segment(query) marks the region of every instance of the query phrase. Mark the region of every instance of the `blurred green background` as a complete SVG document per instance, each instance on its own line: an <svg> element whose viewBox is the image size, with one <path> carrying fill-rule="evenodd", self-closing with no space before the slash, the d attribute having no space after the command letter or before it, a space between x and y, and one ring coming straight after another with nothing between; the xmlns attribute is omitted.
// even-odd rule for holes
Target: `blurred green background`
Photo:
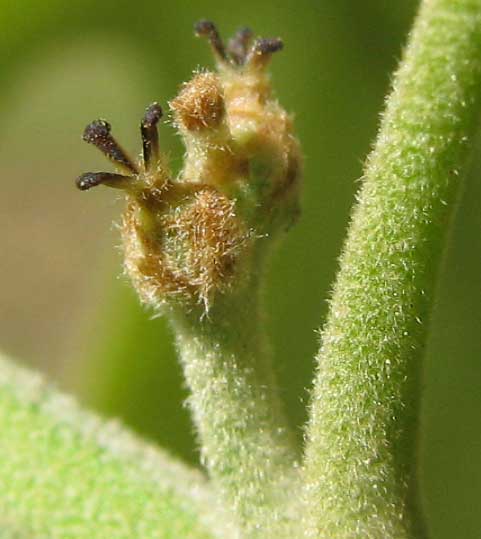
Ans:
<svg viewBox="0 0 481 539"><path fill-rule="evenodd" d="M417 7L413 0L311 0L227 3L217 0L199 2L146 0L0 1L0 167L1 175L0 222L3 251L0 263L0 347L14 357L49 373L63 388L77 393L83 402L109 416L120 416L131 427L188 461L197 462L196 444L183 401L186 397L169 330L164 321L141 309L120 270L119 236L115 226L123 204L111 189L80 194L72 183L80 172L106 169L101 154L79 140L84 126L99 116L111 120L116 137L133 153L140 151L138 123L145 106L155 99L165 105L197 66L213 66L207 45L193 37L192 25L205 16L217 22L224 37L246 23L262 36L283 36L286 49L274 58L272 70L277 95L287 110L293 111L306 160L303 217L273 259L267 297L270 326L282 392L293 424L301 438L318 337L316 331L325 319L328 296L364 159L374 139L383 101ZM481 147L478 143L467 186L456 217L440 285L429 344L426 368L421 462L426 503L433 539L481 539L481 211ZM171 157L173 169L179 169L183 150L170 125L161 126L161 145Z"/></svg>

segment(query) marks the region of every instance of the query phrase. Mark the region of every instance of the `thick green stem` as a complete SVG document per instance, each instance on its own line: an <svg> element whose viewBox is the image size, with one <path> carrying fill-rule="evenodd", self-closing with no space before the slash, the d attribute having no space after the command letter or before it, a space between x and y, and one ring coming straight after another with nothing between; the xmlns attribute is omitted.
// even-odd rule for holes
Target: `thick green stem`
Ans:
<svg viewBox="0 0 481 539"><path fill-rule="evenodd" d="M376 146L367 163L364 181L353 216L330 306L330 314L323 332L317 375L313 391L304 470L307 536L334 539L374 538L381 539L423 537L425 533L419 502L416 453L423 352L438 269L452 211L457 198L470 144L478 117L481 81L481 0L425 0L422 5L401 66L395 78Z"/></svg>
<svg viewBox="0 0 481 539"><path fill-rule="evenodd" d="M176 317L174 322L179 350L187 381L192 393L189 402L198 431L203 459L212 477L219 486L227 508L232 508L245 537L290 537L284 505L287 489L294 477L296 452L288 424L282 412L270 360L270 353L265 338L265 329L259 310L259 298L257 278L254 283L218 299L208 315L200 319L199 312L184 313Z"/></svg>

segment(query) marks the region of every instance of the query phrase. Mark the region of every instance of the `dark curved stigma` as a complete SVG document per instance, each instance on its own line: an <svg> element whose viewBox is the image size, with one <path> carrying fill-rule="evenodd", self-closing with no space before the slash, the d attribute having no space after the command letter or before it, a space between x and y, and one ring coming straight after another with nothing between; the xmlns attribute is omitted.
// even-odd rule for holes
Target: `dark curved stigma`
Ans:
<svg viewBox="0 0 481 539"><path fill-rule="evenodd" d="M283 49L283 41L279 38L260 38L256 39L253 45L248 54L246 61L255 64L263 64L267 62L272 54L279 51Z"/></svg>
<svg viewBox="0 0 481 539"><path fill-rule="evenodd" d="M137 168L130 159L124 150L120 146L111 134L111 127L109 123L104 120L95 120L84 129L83 140L95 146L114 163L129 173L137 174L138 172Z"/></svg>
<svg viewBox="0 0 481 539"><path fill-rule="evenodd" d="M131 177L113 173L103 172L88 172L83 174L76 179L76 185L80 190L84 191L101 184L111 187L123 189L128 187L133 177Z"/></svg>
<svg viewBox="0 0 481 539"><path fill-rule="evenodd" d="M245 27L238 30L234 37L230 39L227 47L227 51L232 61L238 65L243 65L246 61L247 56L250 43L253 36L253 32L249 28Z"/></svg>
<svg viewBox="0 0 481 539"><path fill-rule="evenodd" d="M143 118L141 122L141 133L143 148L143 156L144 166L146 171L150 170L158 163L160 154L159 151L159 139L157 125L163 114L162 109L158 103L154 102L146 110Z"/></svg>
<svg viewBox="0 0 481 539"><path fill-rule="evenodd" d="M205 20L201 20L195 24L194 29L197 36L207 37L213 50L215 55L222 61L226 61L227 57L224 44L222 39L215 25L212 21Z"/></svg>

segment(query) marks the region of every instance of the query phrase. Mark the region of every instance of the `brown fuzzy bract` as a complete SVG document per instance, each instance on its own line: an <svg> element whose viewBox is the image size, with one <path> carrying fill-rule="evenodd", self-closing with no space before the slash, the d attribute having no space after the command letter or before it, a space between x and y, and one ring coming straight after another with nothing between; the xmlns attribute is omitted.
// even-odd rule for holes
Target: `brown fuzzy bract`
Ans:
<svg viewBox="0 0 481 539"><path fill-rule="evenodd" d="M201 302L207 311L214 294L227 289L241 266L240 259L251 235L236 215L233 202L213 188L205 186L199 189L190 200L171 211L165 213L156 227L147 233L145 225L142 221L141 209L133 202L129 207L124 218L123 234L126 252L126 269L135 282L138 291L145 302L159 306L159 297L162 301L171 300Z"/></svg>
<svg viewBox="0 0 481 539"><path fill-rule="evenodd" d="M218 78L215 74L206 72L196 74L192 80L184 85L179 94L175 99L170 102L170 107L174 112L177 123L189 131L195 131L219 125L224 116L225 110L222 89Z"/></svg>

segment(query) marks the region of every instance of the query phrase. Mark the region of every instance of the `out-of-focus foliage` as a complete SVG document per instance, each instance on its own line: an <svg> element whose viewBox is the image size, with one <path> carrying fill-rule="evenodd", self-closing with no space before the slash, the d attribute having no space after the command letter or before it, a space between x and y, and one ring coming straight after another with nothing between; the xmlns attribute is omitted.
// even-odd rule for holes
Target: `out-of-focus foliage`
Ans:
<svg viewBox="0 0 481 539"><path fill-rule="evenodd" d="M190 424L182 402L185 396L169 332L163 321L140 309L121 274L115 247L119 236L110 224L120 214L111 192L80 194L72 187L75 176L89 168L104 167L102 157L79 140L84 124L100 116L109 119L120 142L134 152L139 151L138 122L146 104L156 99L165 104L195 67L212 65L207 45L194 39L191 26L201 16L215 20L225 36L246 23L263 36L283 36L286 49L272 62L277 95L287 110L293 110L306 159L303 217L273 259L267 302L282 389L292 421L301 436L317 338L315 332L325 316L327 298L363 160L374 137L384 97L417 2L307 0L261 3L250 0L232 5L212 0L194 4L187 2L74 0L70 2L0 1L0 81L0 169L2 176L0 219L2 235L0 346L32 363L39 364L80 393L85 401L111 415L119 415L136 429L192 461L196 458ZM479 299L481 272L480 159L476 160L457 216L440 289L428 352L422 457L427 507L435 538L463 537L477 539L481 525L481 430L478 426L481 408L481 309ZM169 152L177 169L183 152L170 127L161 128L161 145Z"/></svg>
<svg viewBox="0 0 481 539"><path fill-rule="evenodd" d="M229 537L230 533L221 516L215 513L215 498L210 492L202 474L185 468L165 453L141 442L114 422L101 422L94 415L80 411L71 398L58 393L38 375L13 365L10 361L0 357L0 422L2 426L2 443L0 447L0 478L1 492L0 537L5 538L47 537L54 539L70 537L78 539L149 537L153 539Z"/></svg>

